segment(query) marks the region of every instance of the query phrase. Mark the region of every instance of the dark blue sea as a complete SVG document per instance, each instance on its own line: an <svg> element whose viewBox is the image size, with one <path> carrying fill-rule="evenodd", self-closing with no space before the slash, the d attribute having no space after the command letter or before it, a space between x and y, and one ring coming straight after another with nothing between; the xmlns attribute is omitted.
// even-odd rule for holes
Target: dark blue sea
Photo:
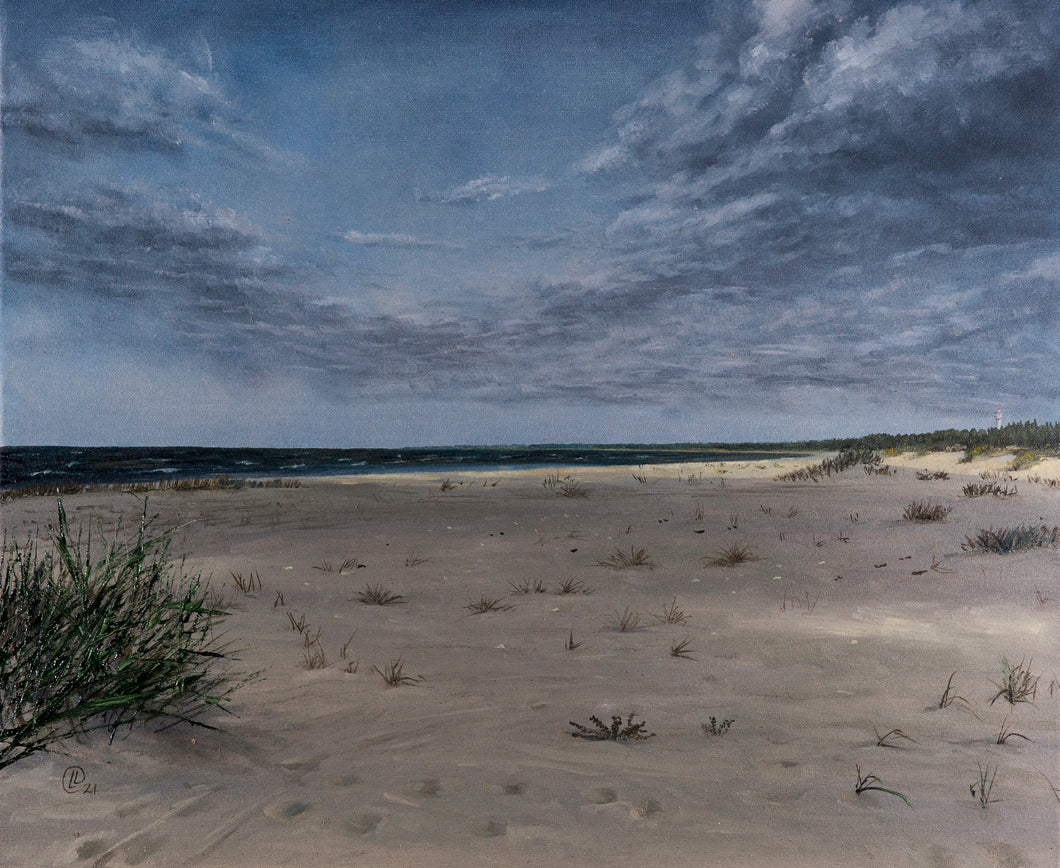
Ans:
<svg viewBox="0 0 1060 868"><path fill-rule="evenodd" d="M7 489L28 485L75 484L113 484L228 476L235 479L415 472L449 472L578 465L593 466L618 466L727 460L762 460L806 454L764 445L629 445L551 445L381 449L292 449L175 447L74 447L0 446L0 488Z"/></svg>

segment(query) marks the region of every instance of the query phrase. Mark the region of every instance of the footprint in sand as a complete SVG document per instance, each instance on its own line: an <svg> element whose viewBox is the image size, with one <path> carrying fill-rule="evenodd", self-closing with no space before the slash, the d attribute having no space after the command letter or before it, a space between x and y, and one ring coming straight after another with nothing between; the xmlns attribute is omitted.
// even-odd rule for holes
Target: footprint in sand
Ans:
<svg viewBox="0 0 1060 868"><path fill-rule="evenodd" d="M323 784L330 788L340 789L352 786L359 782L359 778L353 773L332 774L323 779Z"/></svg>
<svg viewBox="0 0 1060 868"><path fill-rule="evenodd" d="M648 818L663 811L661 804L654 798L647 797L639 801L632 809L631 814L636 818Z"/></svg>
<svg viewBox="0 0 1060 868"><path fill-rule="evenodd" d="M490 838L504 836L507 831L506 824L501 822L490 819L473 825L471 829L471 834L480 838Z"/></svg>
<svg viewBox="0 0 1060 868"><path fill-rule="evenodd" d="M612 804L617 800L617 793L613 789L605 787L598 787L590 790L585 793L585 797L590 803L599 805Z"/></svg>
<svg viewBox="0 0 1060 868"><path fill-rule="evenodd" d="M264 808L265 815L279 822L291 822L302 816L312 807L311 803L299 800L283 800L270 804Z"/></svg>
<svg viewBox="0 0 1060 868"><path fill-rule="evenodd" d="M441 784L440 780L433 778L410 782L404 787L404 791L409 795L425 797L433 797L438 796L441 792Z"/></svg>
<svg viewBox="0 0 1060 868"><path fill-rule="evenodd" d="M365 835L374 831L383 819L382 815L373 813L357 814L344 821L340 826L346 831L355 835Z"/></svg>

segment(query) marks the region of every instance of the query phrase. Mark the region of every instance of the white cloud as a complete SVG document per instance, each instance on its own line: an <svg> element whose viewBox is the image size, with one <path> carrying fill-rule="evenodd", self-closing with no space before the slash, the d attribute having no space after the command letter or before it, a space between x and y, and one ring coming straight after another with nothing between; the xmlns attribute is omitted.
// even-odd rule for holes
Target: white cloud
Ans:
<svg viewBox="0 0 1060 868"><path fill-rule="evenodd" d="M544 192L552 187L552 183L540 177L516 178L509 176L486 175L467 182L442 193L421 195L420 200L438 202L444 204L469 204L484 201L490 201L517 196L526 193Z"/></svg>
<svg viewBox="0 0 1060 868"><path fill-rule="evenodd" d="M411 234L405 233L368 233L357 230L349 230L342 236L345 240L354 245L369 247L385 247L419 249L442 248L451 248L455 246L447 242L423 240Z"/></svg>

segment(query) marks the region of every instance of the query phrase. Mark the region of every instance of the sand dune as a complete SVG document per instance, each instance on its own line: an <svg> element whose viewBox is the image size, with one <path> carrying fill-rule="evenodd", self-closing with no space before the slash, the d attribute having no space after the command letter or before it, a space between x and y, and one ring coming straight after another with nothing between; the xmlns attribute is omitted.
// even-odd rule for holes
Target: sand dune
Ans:
<svg viewBox="0 0 1060 868"><path fill-rule="evenodd" d="M261 678L236 694L222 733L180 726L157 732L135 730L110 744L97 735L0 771L0 845L6 865L635 865L734 865L1053 866L1058 861L1060 760L1060 556L1051 547L1003 556L962 551L961 541L981 528L1060 522L1060 489L1020 479L1016 497L961 497L961 490L986 464L958 465L946 455L895 458L896 476L864 476L859 469L813 484L774 481L782 462L632 468L567 470L589 489L587 497L565 498L543 486L545 470L448 476L394 476L312 480L300 488L158 494L148 502L167 524L182 525L176 540L191 570L213 576L232 606L224 627ZM1035 704L991 703L1002 657L1029 661L1040 680ZM627 743L572 739L570 723L614 715L641 721L654 737ZM28 498L3 505L3 528L16 540L51 521L54 502ZM112 522L140 509L130 495L67 497L70 515ZM944 522L903 521L904 505L927 499L954 507ZM981 765L998 769L992 802L984 810L969 792ZM730 567L703 566L706 558L733 544L760 558ZM405 596L401 604L375 607L357 601L368 583ZM378 672L400 658L415 683L387 688ZM291 627L302 618L328 665L308 669L304 635ZM617 553L642 550L653 565L623 568L599 565ZM854 793L857 766L912 802L878 790ZM243 595L232 585L231 572L260 575L263 590ZM476 614L466 607L485 596L513 608ZM913 470L935 467L954 474L947 480L918 481ZM937 708L950 675L963 703ZM619 631L618 616L627 610L641 619L636 629ZM704 731L710 717L734 721L722 735ZM84 770L77 788L63 787L70 767ZM1002 726L1027 736L996 743ZM567 579L582 593L557 593Z"/></svg>

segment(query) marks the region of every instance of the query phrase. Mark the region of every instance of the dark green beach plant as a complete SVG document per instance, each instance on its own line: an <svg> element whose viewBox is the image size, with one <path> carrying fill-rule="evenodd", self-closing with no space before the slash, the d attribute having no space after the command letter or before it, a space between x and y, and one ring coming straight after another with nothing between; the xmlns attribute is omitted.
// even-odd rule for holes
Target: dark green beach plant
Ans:
<svg viewBox="0 0 1060 868"><path fill-rule="evenodd" d="M203 720L210 711L224 708L234 690L255 676L234 674L228 666L232 651L215 633L216 622L226 614L209 606L210 588L197 576L188 576L169 552L173 530L158 530L144 509L138 530L129 536L118 529L112 539L80 531L73 536L60 498L57 524L49 527L50 539L22 545L3 543L0 572L0 768L49 748L59 741L96 729L106 729L112 740L119 727L164 720L215 728Z"/></svg>

